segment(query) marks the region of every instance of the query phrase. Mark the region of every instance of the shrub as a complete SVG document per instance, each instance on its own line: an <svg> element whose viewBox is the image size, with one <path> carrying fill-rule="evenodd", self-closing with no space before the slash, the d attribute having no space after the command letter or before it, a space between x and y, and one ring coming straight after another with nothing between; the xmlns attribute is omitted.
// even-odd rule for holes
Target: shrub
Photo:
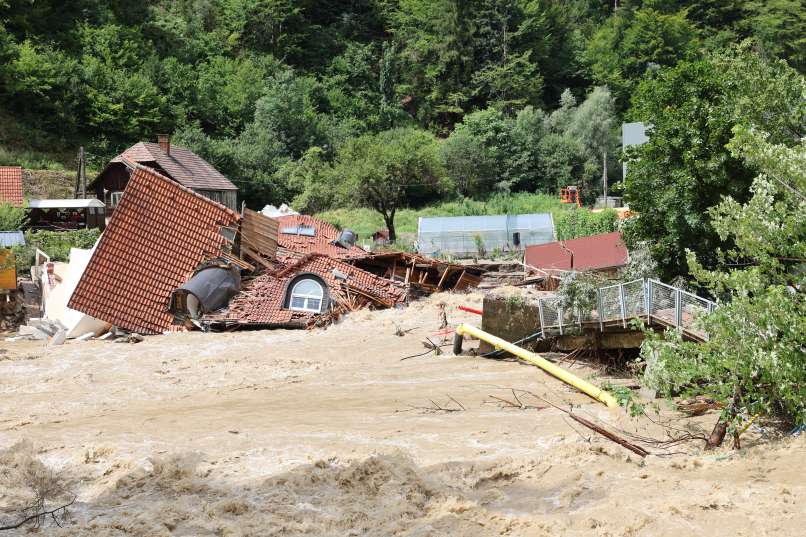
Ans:
<svg viewBox="0 0 806 537"><path fill-rule="evenodd" d="M612 209L606 209L599 212L595 212L585 209L573 209L562 213L557 217L555 223L558 240L566 240L598 234L612 232L617 229L618 213Z"/></svg>
<svg viewBox="0 0 806 537"><path fill-rule="evenodd" d="M27 231L25 235L26 245L13 247L16 256L18 272L27 271L33 264L35 260L35 253L37 248L47 254L54 261L69 261L70 248L91 249L101 234L96 228L70 231Z"/></svg>
<svg viewBox="0 0 806 537"><path fill-rule="evenodd" d="M13 231L21 229L27 221L26 211L24 208L16 207L7 203L0 203L0 231Z"/></svg>

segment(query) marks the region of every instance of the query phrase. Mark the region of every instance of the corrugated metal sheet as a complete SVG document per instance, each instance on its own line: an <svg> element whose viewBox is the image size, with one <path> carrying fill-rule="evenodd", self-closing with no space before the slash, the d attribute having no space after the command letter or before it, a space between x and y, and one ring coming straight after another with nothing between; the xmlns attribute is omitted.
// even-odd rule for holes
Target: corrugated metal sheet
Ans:
<svg viewBox="0 0 806 537"><path fill-rule="evenodd" d="M625 265L629 259L629 254L620 232L613 232L574 239L527 247L525 253L525 263L535 268L585 271L619 267Z"/></svg>
<svg viewBox="0 0 806 537"><path fill-rule="evenodd" d="M22 231L0 231L0 247L8 248L9 247L19 245L25 245L25 240L24 235Z"/></svg>
<svg viewBox="0 0 806 537"><path fill-rule="evenodd" d="M267 217L262 214L249 209L245 207L241 227L241 237L242 245L250 256L257 253L269 259L275 259L276 257L278 242L278 232L279 222L275 219Z"/></svg>
<svg viewBox="0 0 806 537"><path fill-rule="evenodd" d="M486 252L519 250L529 245L549 243L554 240L554 227L552 215L548 213L535 214L449 217L420 217L418 224L418 253L425 255L447 254L462 257L479 255L479 240Z"/></svg>

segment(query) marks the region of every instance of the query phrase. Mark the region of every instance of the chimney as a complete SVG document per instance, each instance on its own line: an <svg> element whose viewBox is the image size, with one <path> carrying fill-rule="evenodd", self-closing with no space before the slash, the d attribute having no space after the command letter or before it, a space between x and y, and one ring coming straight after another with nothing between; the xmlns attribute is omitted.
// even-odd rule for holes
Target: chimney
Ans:
<svg viewBox="0 0 806 537"><path fill-rule="evenodd" d="M170 134L158 134L157 137L158 143L162 151L169 155L170 155Z"/></svg>

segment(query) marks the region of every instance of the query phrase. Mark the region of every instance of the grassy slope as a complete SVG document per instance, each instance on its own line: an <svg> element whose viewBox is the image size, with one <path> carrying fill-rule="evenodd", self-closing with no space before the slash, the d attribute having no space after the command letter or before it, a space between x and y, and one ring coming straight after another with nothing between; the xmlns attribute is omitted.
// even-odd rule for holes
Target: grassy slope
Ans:
<svg viewBox="0 0 806 537"><path fill-rule="evenodd" d="M520 193L509 195L497 195L486 201L478 201L465 199L457 202L446 202L418 209L404 209L397 212L395 222L398 233L416 233L418 218L425 216L460 216L539 213L550 212L556 215L569 207L560 203L558 197L541 194ZM354 208L350 209L339 209L322 212L316 216L341 228L349 227L361 237L366 238L376 231L385 227L379 213L367 208Z"/></svg>
<svg viewBox="0 0 806 537"><path fill-rule="evenodd" d="M53 136L21 122L5 110L0 109L0 166L22 166L25 170L23 181L25 196L30 199L43 198L72 198L76 171L76 148ZM94 177L94 171L87 169L88 181Z"/></svg>

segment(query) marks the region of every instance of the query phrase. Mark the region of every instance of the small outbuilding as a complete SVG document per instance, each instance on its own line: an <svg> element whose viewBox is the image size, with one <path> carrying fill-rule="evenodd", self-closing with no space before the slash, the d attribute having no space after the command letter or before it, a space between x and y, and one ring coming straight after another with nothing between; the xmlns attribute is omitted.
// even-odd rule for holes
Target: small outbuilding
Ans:
<svg viewBox="0 0 806 537"><path fill-rule="evenodd" d="M553 217L549 212L537 214L445 217L420 217L418 223L417 250L422 255L449 255L457 257L469 257L484 256L495 251L505 252L522 250L527 246L552 242L555 237Z"/></svg>
<svg viewBox="0 0 806 537"><path fill-rule="evenodd" d="M189 149L176 145L172 145L169 135L159 135L157 143L139 142L112 159L90 186L97 198L105 203L108 215L111 216L121 199L135 165L139 164L151 169L200 195L217 202L232 210L237 212L237 187L213 166Z"/></svg>
<svg viewBox="0 0 806 537"><path fill-rule="evenodd" d="M544 271L554 270L575 271L613 271L629 263L629 253L620 232L611 233L599 234L570 240L553 242L547 244L530 246L526 248L524 258L525 264Z"/></svg>
<svg viewBox="0 0 806 537"><path fill-rule="evenodd" d="M33 229L56 230L97 229L104 230L106 219L106 208L103 202L95 198L81 199L38 199L30 200L28 204L29 214L29 227Z"/></svg>

